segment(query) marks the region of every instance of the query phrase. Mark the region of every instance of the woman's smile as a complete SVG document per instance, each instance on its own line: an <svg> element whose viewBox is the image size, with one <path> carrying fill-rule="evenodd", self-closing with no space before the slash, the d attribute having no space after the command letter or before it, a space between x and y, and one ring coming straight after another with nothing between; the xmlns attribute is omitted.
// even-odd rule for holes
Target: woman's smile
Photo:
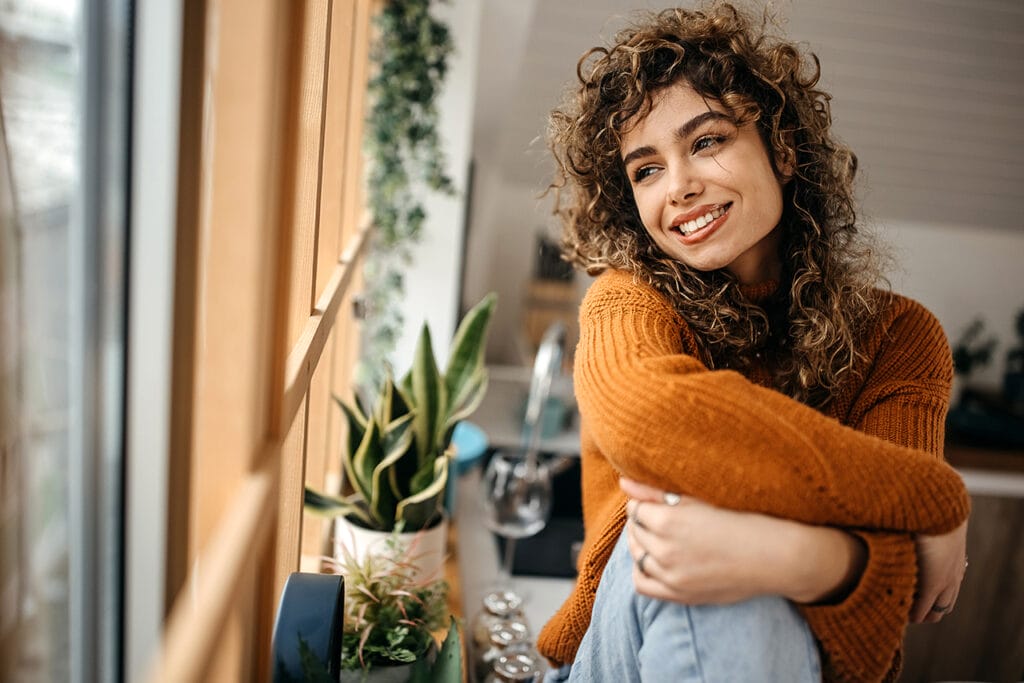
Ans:
<svg viewBox="0 0 1024 683"><path fill-rule="evenodd" d="M696 210L677 216L672 223L672 228L678 231L683 238L695 237L692 239L683 241L691 244L707 237L723 223L732 202L722 205L718 205L708 209L701 207ZM697 232L701 232L699 236L694 237Z"/></svg>

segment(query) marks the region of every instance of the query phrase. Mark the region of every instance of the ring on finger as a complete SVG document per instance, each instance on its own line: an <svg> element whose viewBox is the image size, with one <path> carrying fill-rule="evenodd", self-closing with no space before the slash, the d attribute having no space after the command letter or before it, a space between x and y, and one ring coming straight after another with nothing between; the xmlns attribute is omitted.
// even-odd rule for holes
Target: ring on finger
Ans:
<svg viewBox="0 0 1024 683"><path fill-rule="evenodd" d="M939 614L944 614L948 612L952 609L952 604L942 605L934 604L930 609L930 611Z"/></svg>
<svg viewBox="0 0 1024 683"><path fill-rule="evenodd" d="M640 558L636 561L637 569L645 576L649 576L645 568L644 564L649 555L649 551L644 551Z"/></svg>
<svg viewBox="0 0 1024 683"><path fill-rule="evenodd" d="M642 529L646 528L640 520L638 516L639 510L640 505L642 501L636 501L632 513L631 518L633 523L638 527Z"/></svg>
<svg viewBox="0 0 1024 683"><path fill-rule="evenodd" d="M679 494L668 492L663 493L663 501L665 505L672 506L676 506L681 502L681 497Z"/></svg>

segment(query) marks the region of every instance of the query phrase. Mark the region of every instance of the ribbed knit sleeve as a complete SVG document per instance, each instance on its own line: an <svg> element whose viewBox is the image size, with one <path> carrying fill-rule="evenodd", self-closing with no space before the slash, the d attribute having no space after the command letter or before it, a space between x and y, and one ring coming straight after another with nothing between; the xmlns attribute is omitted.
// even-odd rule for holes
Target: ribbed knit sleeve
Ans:
<svg viewBox="0 0 1024 683"><path fill-rule="evenodd" d="M968 514L968 498L959 474L933 456L862 433L775 391L754 384L735 371L709 370L695 357L685 353L680 331L686 328L673 309L658 293L621 273L606 273L593 284L581 311L581 335L576 355L575 380L578 404L598 448L619 473L648 484L689 494L721 507L765 513L807 523L939 534L956 528Z"/></svg>

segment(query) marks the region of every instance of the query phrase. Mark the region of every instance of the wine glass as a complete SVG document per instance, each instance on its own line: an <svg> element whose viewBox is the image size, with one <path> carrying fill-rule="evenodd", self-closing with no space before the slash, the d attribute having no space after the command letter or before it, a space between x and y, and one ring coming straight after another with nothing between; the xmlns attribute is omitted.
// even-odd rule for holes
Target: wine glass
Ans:
<svg viewBox="0 0 1024 683"><path fill-rule="evenodd" d="M491 531L505 538L504 554L499 573L498 583L501 589L511 591L511 572L515 540L533 536L545 527L550 513L552 498L551 478L547 466L537 457L535 452L516 450L500 450L493 453L483 476L481 490L485 524Z"/></svg>
<svg viewBox="0 0 1024 683"><path fill-rule="evenodd" d="M491 531L505 538L505 548L498 579L500 589L508 592L510 597L521 603L522 599L511 590L511 571L516 539L532 536L545 527L550 513L552 493L551 477L547 467L539 457L541 421L553 379L560 371L566 332L564 324L556 321L545 331L535 358L525 411L520 450L497 450L491 457L482 480L482 496L486 524Z"/></svg>

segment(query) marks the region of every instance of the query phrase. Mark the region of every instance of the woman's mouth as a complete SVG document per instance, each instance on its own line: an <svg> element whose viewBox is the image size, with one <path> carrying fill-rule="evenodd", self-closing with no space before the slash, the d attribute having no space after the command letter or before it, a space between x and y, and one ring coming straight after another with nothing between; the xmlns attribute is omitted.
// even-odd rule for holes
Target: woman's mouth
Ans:
<svg viewBox="0 0 1024 683"><path fill-rule="evenodd" d="M678 230L685 238L703 229L715 220L725 214L731 206L732 202L715 207L704 214L673 227L674 230Z"/></svg>

